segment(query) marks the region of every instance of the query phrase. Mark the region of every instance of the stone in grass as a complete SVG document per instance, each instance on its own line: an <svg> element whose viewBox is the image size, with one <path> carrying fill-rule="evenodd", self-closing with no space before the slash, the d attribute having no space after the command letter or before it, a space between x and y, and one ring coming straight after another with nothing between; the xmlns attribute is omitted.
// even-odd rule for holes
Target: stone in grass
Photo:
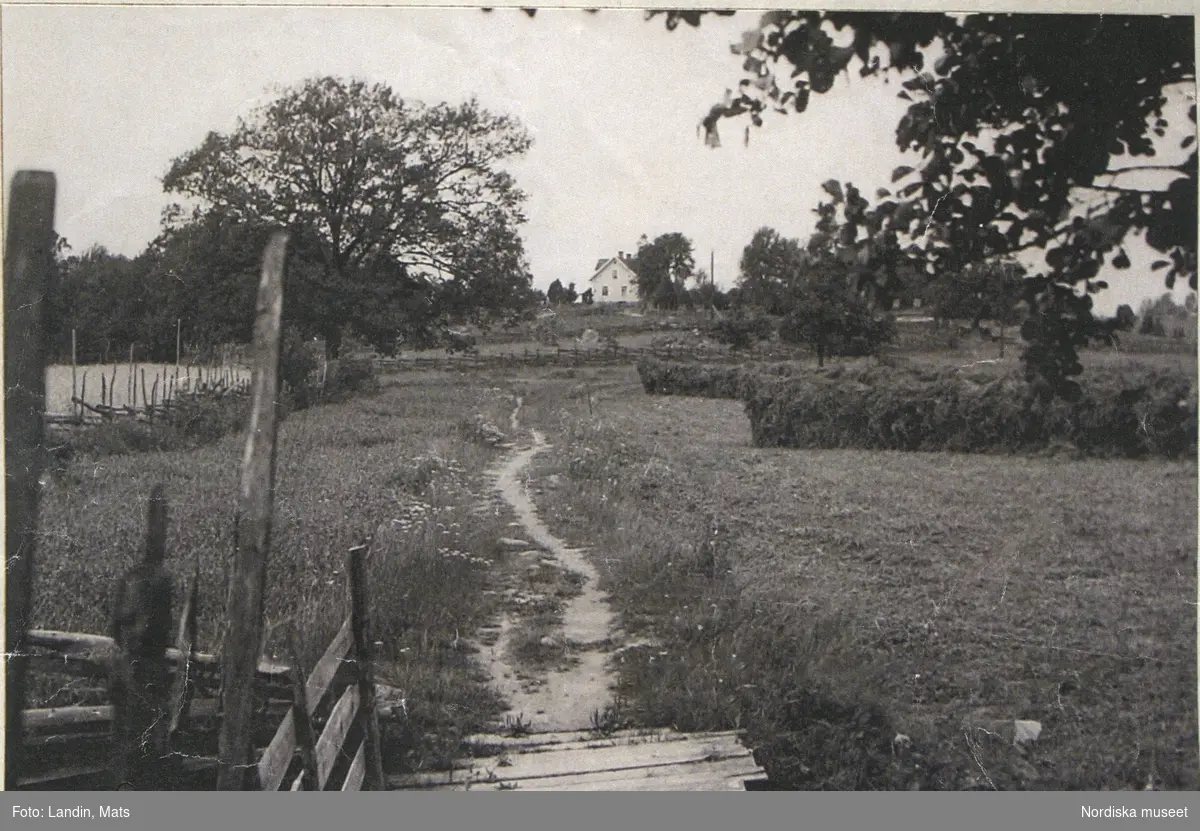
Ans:
<svg viewBox="0 0 1200 831"><path fill-rule="evenodd" d="M513 551L519 551L528 549L532 546L529 542L519 539L506 537L502 537L497 540L497 544L503 549Z"/></svg>
<svg viewBox="0 0 1200 831"><path fill-rule="evenodd" d="M1018 746L1025 746L1037 741L1042 730L1042 726L1040 722L1032 720L1014 720L1015 731L1014 738L1014 744Z"/></svg>

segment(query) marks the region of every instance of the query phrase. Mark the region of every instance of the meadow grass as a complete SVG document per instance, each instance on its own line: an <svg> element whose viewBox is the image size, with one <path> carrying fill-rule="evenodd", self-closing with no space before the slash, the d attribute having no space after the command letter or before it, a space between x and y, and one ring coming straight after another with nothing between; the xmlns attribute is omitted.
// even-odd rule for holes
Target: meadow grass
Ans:
<svg viewBox="0 0 1200 831"><path fill-rule="evenodd" d="M265 607L265 657L290 661L288 632L298 635L299 661L311 668L348 614L346 558L350 546L370 541L367 571L371 622L376 642L378 682L397 688L406 716L388 727L391 763L418 768L450 753L443 736L477 729L500 705L463 644L476 626L496 614L495 601L483 592L504 558L494 542L508 517L473 512L489 490L484 473L500 455L479 424L505 425L513 403L504 391L454 373L391 377L377 394L295 412L279 426L275 508ZM200 570L198 644L202 651L220 651L228 579L234 548L234 512L244 435L234 434L195 450L102 456L78 453L46 481L42 497L32 625L37 628L106 633L110 593L115 581L140 558L146 500L153 485L162 483L171 508L167 559L180 592L195 563ZM71 703L61 689L32 689L28 706Z"/></svg>
<svg viewBox="0 0 1200 831"><path fill-rule="evenodd" d="M1047 457L753 448L743 406L735 401L645 396L631 367L567 379L520 378L528 391L522 417L556 445L535 464L534 479L558 473L562 484L535 497L546 523L572 545L588 545L630 637L641 645L620 654L620 689L637 723L686 729L744 728L776 787L792 789L1140 789L1148 783L1189 790L1198 786L1196 674L1196 466L1194 461L1073 460ZM1014 719L1038 720L1044 731L1032 747L1014 746ZM592 411L573 391L583 383L592 391Z"/></svg>

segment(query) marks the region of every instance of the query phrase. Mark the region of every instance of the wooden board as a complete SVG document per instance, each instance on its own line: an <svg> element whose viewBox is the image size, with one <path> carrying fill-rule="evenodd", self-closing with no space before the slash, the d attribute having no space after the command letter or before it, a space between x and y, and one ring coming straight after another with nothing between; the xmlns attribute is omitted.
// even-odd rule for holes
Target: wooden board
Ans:
<svg viewBox="0 0 1200 831"><path fill-rule="evenodd" d="M751 757L718 762L685 764L607 772L603 771L506 783L516 786L515 790L536 791L745 791L745 780L761 777L761 771ZM502 790L500 784L472 784L470 790Z"/></svg>
<svg viewBox="0 0 1200 831"><path fill-rule="evenodd" d="M344 742L358 711L359 693L357 686L349 686L344 692L334 708L316 745L316 758L318 778L318 789L324 790L343 747Z"/></svg>
<svg viewBox="0 0 1200 831"><path fill-rule="evenodd" d="M347 617L337 634L307 679L305 692L309 716L314 714L328 692L335 676L352 647L351 619Z"/></svg>
<svg viewBox="0 0 1200 831"><path fill-rule="evenodd" d="M527 735L521 737L471 736L467 746L487 751L489 756L457 760L452 771L391 778L392 789L471 790L692 791L745 790L745 781L765 779L765 774L735 732L687 734L662 730L654 731L623 731L607 736L592 735L585 731Z"/></svg>
<svg viewBox="0 0 1200 831"><path fill-rule="evenodd" d="M366 771L366 742L362 741L359 746L341 789L343 791L361 791Z"/></svg>
<svg viewBox="0 0 1200 831"><path fill-rule="evenodd" d="M296 733L294 709L290 709L284 718L273 739L262 755L257 764L259 781L261 789L267 791L277 791L282 783L292 759L296 746Z"/></svg>

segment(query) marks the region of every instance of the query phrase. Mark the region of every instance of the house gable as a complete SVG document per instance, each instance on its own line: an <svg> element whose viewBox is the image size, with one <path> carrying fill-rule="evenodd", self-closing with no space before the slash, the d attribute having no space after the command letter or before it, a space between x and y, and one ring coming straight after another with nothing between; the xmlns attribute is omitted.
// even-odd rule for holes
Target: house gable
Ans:
<svg viewBox="0 0 1200 831"><path fill-rule="evenodd" d="M592 291L595 302L632 302L637 300L637 275L632 266L633 259L625 256L622 251L618 256L599 260L588 283Z"/></svg>

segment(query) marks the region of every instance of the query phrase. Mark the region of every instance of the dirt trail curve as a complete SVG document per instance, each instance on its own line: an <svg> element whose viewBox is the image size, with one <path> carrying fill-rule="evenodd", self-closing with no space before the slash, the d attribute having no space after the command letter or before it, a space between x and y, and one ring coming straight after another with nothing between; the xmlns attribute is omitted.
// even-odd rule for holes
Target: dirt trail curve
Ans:
<svg viewBox="0 0 1200 831"><path fill-rule="evenodd" d="M594 712L603 714L610 702L615 676L608 668L608 657L616 621L605 596L598 589L598 573L581 551L571 548L553 535L540 519L523 483L522 474L528 464L539 453L549 448L542 434L533 429L533 445L520 448L494 471L496 491L516 514L522 537L532 543L525 556L546 561L552 558L559 567L583 576L582 591L564 607L561 628L551 639L563 648L563 662L541 674L518 665L509 649L519 620L510 612L504 616L495 644L484 649L492 679L509 703L509 715L538 732L584 729L591 727ZM520 397L510 419L512 432L519 430Z"/></svg>

